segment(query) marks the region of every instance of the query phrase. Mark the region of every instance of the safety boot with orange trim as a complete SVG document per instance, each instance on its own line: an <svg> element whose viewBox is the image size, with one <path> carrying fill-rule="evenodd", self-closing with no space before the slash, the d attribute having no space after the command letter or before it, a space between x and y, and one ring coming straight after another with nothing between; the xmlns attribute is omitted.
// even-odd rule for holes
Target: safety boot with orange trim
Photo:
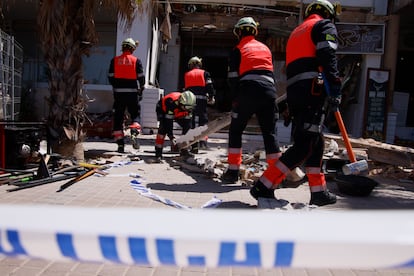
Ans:
<svg viewBox="0 0 414 276"><path fill-rule="evenodd" d="M275 198L274 191L274 189L270 189L265 186L260 180L257 180L253 186L250 190L250 192L251 196L257 200L259 197L264 198Z"/></svg>
<svg viewBox="0 0 414 276"><path fill-rule="evenodd" d="M118 146L117 152L120 153L125 153L125 146L124 139L118 139L116 142Z"/></svg>
<svg viewBox="0 0 414 276"><path fill-rule="evenodd" d="M139 149L140 147L140 145L138 137L141 132L141 126L138 122L134 122L134 123L130 125L131 139L132 145L134 149Z"/></svg>
<svg viewBox="0 0 414 276"><path fill-rule="evenodd" d="M336 195L332 193L327 190L323 191L315 192L311 192L311 196L310 203L308 204L313 205L322 206L331 204L335 204L337 200L336 197Z"/></svg>
<svg viewBox="0 0 414 276"><path fill-rule="evenodd" d="M231 183L236 183L239 179L239 170L230 169L226 169L228 170L223 174L221 178L222 182L230 184Z"/></svg>

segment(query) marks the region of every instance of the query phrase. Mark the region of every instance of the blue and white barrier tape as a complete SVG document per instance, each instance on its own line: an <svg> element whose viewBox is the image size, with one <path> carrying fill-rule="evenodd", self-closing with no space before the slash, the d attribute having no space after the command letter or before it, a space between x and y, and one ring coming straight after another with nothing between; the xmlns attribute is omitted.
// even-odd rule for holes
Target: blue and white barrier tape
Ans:
<svg viewBox="0 0 414 276"><path fill-rule="evenodd" d="M312 268L397 268L414 266L414 211L348 211L278 212L251 210L226 210L222 209L206 210L190 210L186 212L170 209L120 208L97 208L26 205L0 205L0 255L13 256L23 256L55 260L70 260L88 262L113 262L122 264L192 266L218 267L226 266L285 267Z"/></svg>
<svg viewBox="0 0 414 276"><path fill-rule="evenodd" d="M152 192L150 188L145 187L141 182L140 180L135 179L130 181L130 183L131 187L135 190L141 195L147 197L165 204L179 209L183 209L188 210L192 208L167 198L165 198ZM214 197L201 206L201 208L214 208L221 204L222 200L217 198L215 195Z"/></svg>

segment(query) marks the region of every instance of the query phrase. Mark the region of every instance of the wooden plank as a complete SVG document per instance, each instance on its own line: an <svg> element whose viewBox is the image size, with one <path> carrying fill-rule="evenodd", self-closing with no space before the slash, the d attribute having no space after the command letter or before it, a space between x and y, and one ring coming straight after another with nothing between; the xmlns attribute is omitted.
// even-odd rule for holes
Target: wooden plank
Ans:
<svg viewBox="0 0 414 276"><path fill-rule="evenodd" d="M230 125L231 121L231 112L227 112L222 114L222 115L211 121L207 124L207 128L202 130L199 134L197 134L204 126L189 130L186 135L177 139L177 145L179 149L184 148L190 146L195 143L207 136L216 132ZM286 99L287 95L283 94L276 98L276 105Z"/></svg>
<svg viewBox="0 0 414 276"><path fill-rule="evenodd" d="M192 133L197 131L197 129L201 129L203 127L199 127L194 129L190 129L185 136L191 137L189 140L182 139L186 137L180 137L177 141L177 145L179 149L184 148L190 146L195 143L207 136L220 130L229 125L231 121L231 116L229 112L228 113L224 113L223 115L212 121L207 124L207 128L203 130L192 138L193 133L192 135Z"/></svg>
<svg viewBox="0 0 414 276"><path fill-rule="evenodd" d="M366 148L368 153L368 158L374 161L392 165L413 168L414 164L414 149L406 147L390 144L379 142L373 139L354 138L350 138L350 140L352 147L362 148ZM332 139L336 141L340 147L345 147L341 136L334 134L324 134L325 139Z"/></svg>

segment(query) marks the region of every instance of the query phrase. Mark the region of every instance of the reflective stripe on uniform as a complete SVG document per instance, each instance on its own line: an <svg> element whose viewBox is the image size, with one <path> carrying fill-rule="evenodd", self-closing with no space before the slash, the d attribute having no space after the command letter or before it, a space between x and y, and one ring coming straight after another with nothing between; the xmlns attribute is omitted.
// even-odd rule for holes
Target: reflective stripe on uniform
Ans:
<svg viewBox="0 0 414 276"><path fill-rule="evenodd" d="M276 153L274 153L268 154L266 156L266 161L268 164L268 166L274 166L274 165L281 156L283 154L280 152Z"/></svg>
<svg viewBox="0 0 414 276"><path fill-rule="evenodd" d="M240 79L240 81L253 80L265 80L273 84L275 83L273 78L269 76L264 75L248 74L244 76Z"/></svg>
<svg viewBox="0 0 414 276"><path fill-rule="evenodd" d="M260 181L268 188L275 188L285 179L287 174L290 172L289 168L285 165L279 160L278 159L273 166L268 166L268 167L264 172L260 178Z"/></svg>
<svg viewBox="0 0 414 276"><path fill-rule="evenodd" d="M228 72L227 77L230 78L235 78L239 77L239 76L238 72L232 71L230 72Z"/></svg>
<svg viewBox="0 0 414 276"><path fill-rule="evenodd" d="M113 135L115 140L118 140L123 138L124 137L124 133L123 130L115 130L112 132L112 136Z"/></svg>
<svg viewBox="0 0 414 276"><path fill-rule="evenodd" d="M317 133L321 133L322 131L322 127L321 125L306 123L304 123L304 130L310 132Z"/></svg>
<svg viewBox="0 0 414 276"><path fill-rule="evenodd" d="M322 41L317 43L316 48L318 50L326 48L331 48L335 50L337 50L338 46L338 44L334 42L330 41Z"/></svg>
<svg viewBox="0 0 414 276"><path fill-rule="evenodd" d="M238 169L240 166L242 162L242 149L240 148L229 148L228 151L228 160L229 168L234 169Z"/></svg>
<svg viewBox="0 0 414 276"><path fill-rule="evenodd" d="M155 147L159 148L163 148L164 141L165 139L165 135L157 134L155 142Z"/></svg>
<svg viewBox="0 0 414 276"><path fill-rule="evenodd" d="M114 88L114 90L113 88L114 92L136 92L138 91L137 88Z"/></svg>
<svg viewBox="0 0 414 276"><path fill-rule="evenodd" d="M287 86L289 86L298 81L304 80L307 79L312 79L318 76L318 72L312 71L308 71L310 72L306 72L300 73L292 77L287 80Z"/></svg>
<svg viewBox="0 0 414 276"><path fill-rule="evenodd" d="M312 192L318 192L326 190L326 180L324 175L319 167L306 167L305 169L311 193Z"/></svg>

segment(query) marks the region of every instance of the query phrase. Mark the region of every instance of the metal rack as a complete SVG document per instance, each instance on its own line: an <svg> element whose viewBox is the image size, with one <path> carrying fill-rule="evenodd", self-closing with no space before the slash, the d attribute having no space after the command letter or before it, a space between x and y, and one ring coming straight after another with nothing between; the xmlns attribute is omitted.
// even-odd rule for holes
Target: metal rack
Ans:
<svg viewBox="0 0 414 276"><path fill-rule="evenodd" d="M22 86L23 56L23 49L21 45L15 41L14 37L9 35L0 29L0 120L17 120L20 110Z"/></svg>

